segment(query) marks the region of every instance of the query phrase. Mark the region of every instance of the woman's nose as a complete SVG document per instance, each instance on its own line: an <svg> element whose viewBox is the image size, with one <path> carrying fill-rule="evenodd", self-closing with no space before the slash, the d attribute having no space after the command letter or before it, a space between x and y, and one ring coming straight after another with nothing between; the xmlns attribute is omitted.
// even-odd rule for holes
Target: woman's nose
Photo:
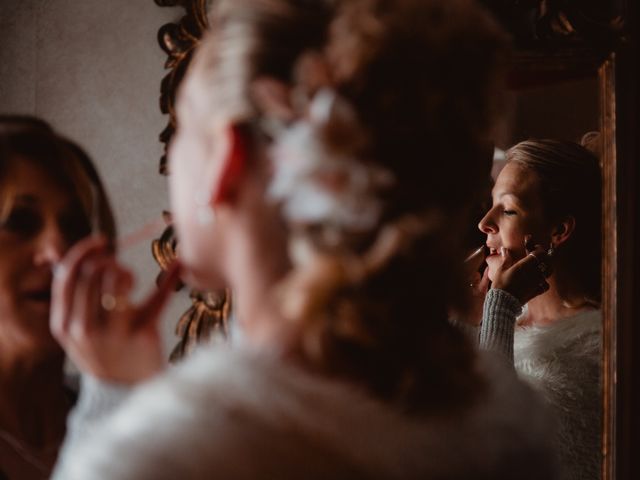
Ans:
<svg viewBox="0 0 640 480"><path fill-rule="evenodd" d="M493 210L490 210L480 221L478 225L479 230L486 234L497 233L498 229L496 224L492 218L492 214Z"/></svg>
<svg viewBox="0 0 640 480"><path fill-rule="evenodd" d="M68 248L68 243L63 233L57 225L49 225L43 229L38 239L38 243L34 261L38 265L47 264L54 265L60 261Z"/></svg>

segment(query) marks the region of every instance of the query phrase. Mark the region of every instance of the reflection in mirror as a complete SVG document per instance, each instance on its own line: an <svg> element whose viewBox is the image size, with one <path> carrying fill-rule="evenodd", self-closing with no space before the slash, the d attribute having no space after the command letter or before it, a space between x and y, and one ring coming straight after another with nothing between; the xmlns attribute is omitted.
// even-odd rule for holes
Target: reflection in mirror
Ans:
<svg viewBox="0 0 640 480"><path fill-rule="evenodd" d="M558 81L547 81L543 84L533 84L510 91L511 108L507 114L496 142L496 147L503 151L523 140L545 138L581 142L586 133L599 131L598 80L594 75L580 78ZM494 178L497 174L499 167L503 166L501 155L499 153L494 170Z"/></svg>
<svg viewBox="0 0 640 480"><path fill-rule="evenodd" d="M46 123L31 117L0 115L0 393L0 478L28 480L48 478L65 434L66 417L75 401L76 393L68 384L63 368L64 352L50 332L49 323L53 269L71 245L90 232L95 218L99 232L112 239L115 235L113 216L97 173L86 155L74 144L56 134Z"/></svg>
<svg viewBox="0 0 640 480"><path fill-rule="evenodd" d="M486 288L487 282L492 282L486 297L479 339L480 348L499 352L512 362L520 376L545 398L557 422L556 447L563 479L600 479L601 465L602 413L601 211L601 174L598 156L598 134L583 135L597 129L599 124L597 79L581 78L551 84L531 86L512 92L513 112L497 143L501 153L496 163L491 206L479 223L480 230L486 235L487 255L485 276L475 281L476 289ZM586 149L578 143L584 138L589 141Z"/></svg>
<svg viewBox="0 0 640 480"><path fill-rule="evenodd" d="M598 99L598 82L595 76L563 81L540 86L533 86L526 88L522 88L514 92L515 113L511 126L511 145L529 138L551 138L578 141L585 132L598 130L599 124Z"/></svg>

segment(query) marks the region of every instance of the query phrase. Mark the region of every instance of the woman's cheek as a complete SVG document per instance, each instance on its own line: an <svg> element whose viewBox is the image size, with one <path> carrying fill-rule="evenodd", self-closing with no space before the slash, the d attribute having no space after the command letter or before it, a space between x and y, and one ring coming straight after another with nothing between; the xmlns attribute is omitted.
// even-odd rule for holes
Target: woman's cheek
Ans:
<svg viewBox="0 0 640 480"><path fill-rule="evenodd" d="M503 246L509 250L511 254L514 258L521 258L524 254L524 245L525 241L526 229L522 228L521 229L521 225L515 225L508 230L505 234L503 241Z"/></svg>

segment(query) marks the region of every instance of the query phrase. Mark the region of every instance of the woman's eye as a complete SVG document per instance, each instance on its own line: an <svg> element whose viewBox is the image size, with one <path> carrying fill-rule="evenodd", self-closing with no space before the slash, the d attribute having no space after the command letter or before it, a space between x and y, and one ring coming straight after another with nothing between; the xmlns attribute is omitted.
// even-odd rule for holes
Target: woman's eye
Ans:
<svg viewBox="0 0 640 480"><path fill-rule="evenodd" d="M3 230L26 237L35 233L42 227L42 219L36 212L29 208L17 207L11 211L9 215L0 227Z"/></svg>
<svg viewBox="0 0 640 480"><path fill-rule="evenodd" d="M503 209L503 214L507 216L513 216L517 215L517 212L514 210L509 210L505 209L504 211Z"/></svg>
<svg viewBox="0 0 640 480"><path fill-rule="evenodd" d="M64 234L66 240L73 244L79 240L87 236L91 233L91 228L88 221L82 216L75 213L70 213L61 217L59 221L59 228Z"/></svg>

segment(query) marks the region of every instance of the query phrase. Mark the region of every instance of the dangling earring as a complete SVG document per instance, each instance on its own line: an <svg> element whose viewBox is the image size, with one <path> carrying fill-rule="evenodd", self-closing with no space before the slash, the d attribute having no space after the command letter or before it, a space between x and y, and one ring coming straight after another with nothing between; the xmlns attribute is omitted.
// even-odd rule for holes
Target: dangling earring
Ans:
<svg viewBox="0 0 640 480"><path fill-rule="evenodd" d="M547 255L552 258L555 252L555 248L553 244L554 243L550 243L549 250L548 248Z"/></svg>
<svg viewBox="0 0 640 480"><path fill-rule="evenodd" d="M200 191L195 194L194 200L197 207L196 213L196 217L198 224L203 225L207 225L213 223L215 220L215 214L213 208L210 204L208 200L208 196L205 191Z"/></svg>

